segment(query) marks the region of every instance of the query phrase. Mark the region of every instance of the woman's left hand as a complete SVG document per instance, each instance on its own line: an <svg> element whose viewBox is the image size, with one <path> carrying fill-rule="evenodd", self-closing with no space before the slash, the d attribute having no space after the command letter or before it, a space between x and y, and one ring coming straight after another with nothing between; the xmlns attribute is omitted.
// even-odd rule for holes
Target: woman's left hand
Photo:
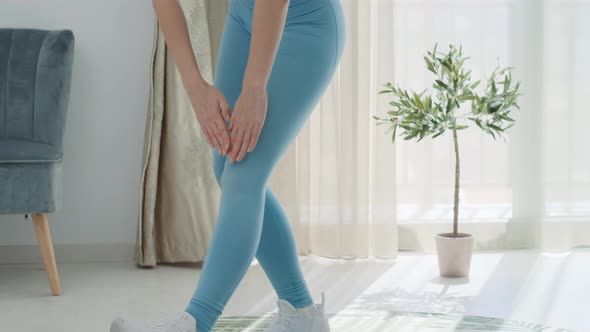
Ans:
<svg viewBox="0 0 590 332"><path fill-rule="evenodd" d="M267 96L266 87L254 87L244 86L236 103L231 117L229 129L231 132L230 138L231 144L231 150L227 155L232 163L236 161L242 161L247 153L253 151L256 145L265 120L267 109Z"/></svg>

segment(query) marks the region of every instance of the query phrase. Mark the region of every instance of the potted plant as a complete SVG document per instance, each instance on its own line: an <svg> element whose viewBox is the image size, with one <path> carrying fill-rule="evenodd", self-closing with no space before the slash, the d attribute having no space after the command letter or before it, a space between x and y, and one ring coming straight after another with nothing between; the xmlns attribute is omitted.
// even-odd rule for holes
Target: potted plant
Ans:
<svg viewBox="0 0 590 332"><path fill-rule="evenodd" d="M494 68L481 92L476 90L481 81L471 82L471 71L464 68L465 61L470 58L464 56L462 48L450 45L448 53L437 52L437 45L424 58L427 69L434 74L434 95L427 94L427 90L419 94L402 89L388 82L380 93L391 94L394 98L389 103L392 108L385 118L373 116L381 124L389 125L388 133L392 132L392 142L395 142L397 133L406 140L415 139L419 141L428 136L436 138L448 131L452 132L455 160L453 222L453 232L439 234L435 237L437 250L440 275L446 277L466 277L469 273L470 265L473 248L473 236L458 231L460 178L460 159L458 139L458 132L468 128L470 123L475 125L495 139L502 138L507 129L515 123L510 113L519 108L517 101L519 95L519 82L513 84L510 68Z"/></svg>

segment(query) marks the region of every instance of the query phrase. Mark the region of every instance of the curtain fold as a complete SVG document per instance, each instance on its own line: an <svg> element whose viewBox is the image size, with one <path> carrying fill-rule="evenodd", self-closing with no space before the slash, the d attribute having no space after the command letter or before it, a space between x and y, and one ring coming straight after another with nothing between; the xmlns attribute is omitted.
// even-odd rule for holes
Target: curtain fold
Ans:
<svg viewBox="0 0 590 332"><path fill-rule="evenodd" d="M181 79L171 57L166 48L162 33L156 25L151 72L152 76L144 152L144 162L140 188L140 208L136 260L141 266L153 266L160 262L195 262L203 260L214 227L220 195L212 170L212 157L210 149L200 130L189 100L184 90ZM225 17L223 12L227 5L226 1L180 0L186 18L194 53L204 78L211 82L213 70L212 63L214 51Z"/></svg>
<svg viewBox="0 0 590 332"><path fill-rule="evenodd" d="M393 67L394 40L390 35L394 31L393 10L394 1L342 1L346 17L346 44L339 68L331 84L293 145L271 178L271 185L286 209L293 226L301 253L313 253L321 256L350 258L373 256L392 258L396 256L398 247L397 238L396 154L396 149L389 138L375 125L371 115L377 112L386 112L387 102L376 93L381 89L380 84L391 78Z"/></svg>

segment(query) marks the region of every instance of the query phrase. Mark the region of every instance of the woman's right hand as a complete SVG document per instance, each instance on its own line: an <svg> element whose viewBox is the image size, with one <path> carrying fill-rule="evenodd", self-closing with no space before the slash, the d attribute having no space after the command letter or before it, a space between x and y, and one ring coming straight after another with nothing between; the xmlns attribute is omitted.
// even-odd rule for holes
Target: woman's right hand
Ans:
<svg viewBox="0 0 590 332"><path fill-rule="evenodd" d="M223 95L213 86L205 82L198 87L189 89L189 97L201 129L207 139L208 143L212 148L216 148L219 154L224 155L228 153L230 146L230 139L227 126L225 121L230 121L231 115L229 106Z"/></svg>

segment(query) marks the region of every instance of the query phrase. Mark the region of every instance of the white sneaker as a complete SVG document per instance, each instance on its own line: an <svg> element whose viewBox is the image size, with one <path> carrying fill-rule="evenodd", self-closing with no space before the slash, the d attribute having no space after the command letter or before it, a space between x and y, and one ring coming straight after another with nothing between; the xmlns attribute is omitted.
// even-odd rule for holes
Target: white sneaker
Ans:
<svg viewBox="0 0 590 332"><path fill-rule="evenodd" d="M330 332L330 328L328 319L325 314L324 308L325 300L325 295L322 291L322 300L321 304L315 304L310 308L302 310L298 310L295 308L287 301L280 299L277 302L279 310L277 315L270 325L265 331L268 332Z"/></svg>
<svg viewBox="0 0 590 332"><path fill-rule="evenodd" d="M182 313L157 321L144 324L137 323L121 318L117 318L111 323L110 332L196 332L196 321L193 316L186 312L182 312Z"/></svg>

